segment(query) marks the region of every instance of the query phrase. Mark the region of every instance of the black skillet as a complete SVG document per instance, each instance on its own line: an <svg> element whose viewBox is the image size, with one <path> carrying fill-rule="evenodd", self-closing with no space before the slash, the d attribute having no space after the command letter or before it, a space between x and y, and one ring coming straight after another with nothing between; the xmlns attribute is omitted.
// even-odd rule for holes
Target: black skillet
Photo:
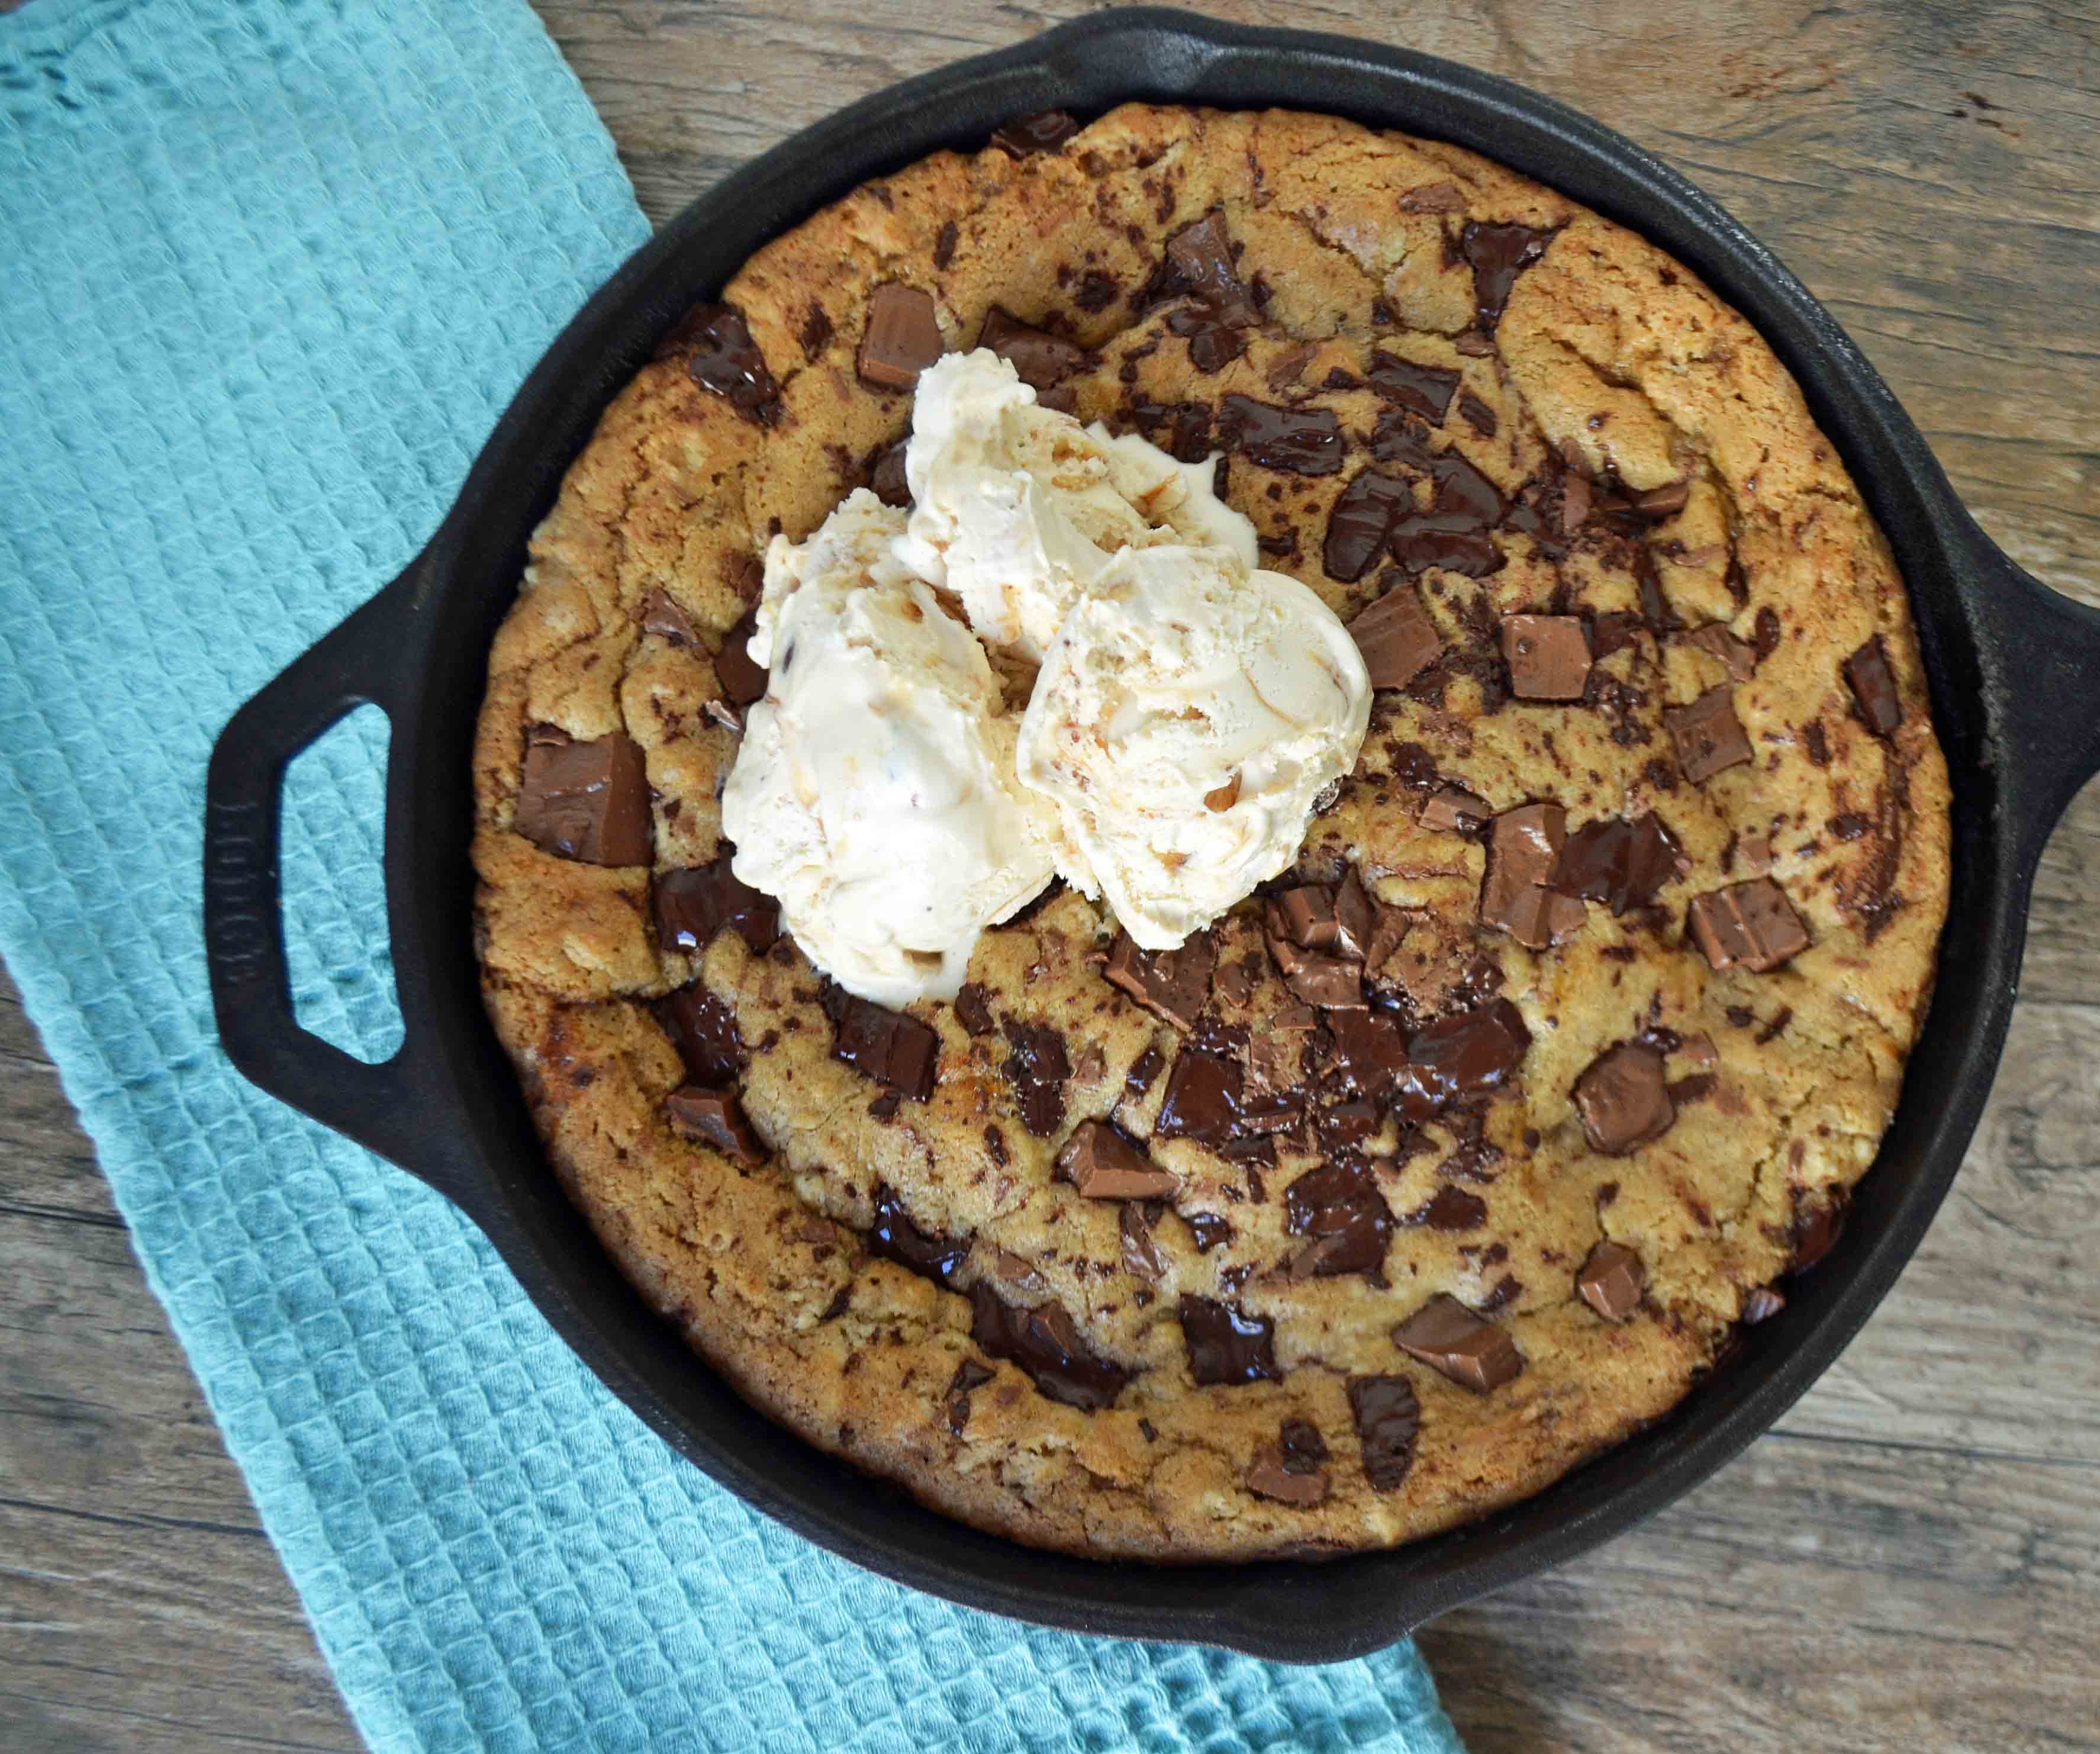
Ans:
<svg viewBox="0 0 2100 1754"><path fill-rule="evenodd" d="M1864 357L1797 280L1701 192L1631 143L1552 100L1453 63L1341 37L1231 26L1160 9L1105 12L880 92L796 136L718 183L637 253L572 321L523 385L430 544L408 569L243 707L219 738L209 769L205 919L216 1013L226 1051L254 1083L408 1169L457 1202L487 1234L554 1328L601 1378L682 1454L743 1498L845 1558L948 1598L1026 1620L1101 1633L1213 1644L1290 1661L1334 1660L1376 1649L1450 1606L1577 1556L1676 1499L1763 1433L1837 1356L1899 1275L1949 1186L1986 1099L2014 1003L2034 866L2058 814L2100 764L2100 616L2042 588L1992 544L1957 502L1922 438ZM1641 232L1692 267L1758 326L1795 374L1892 544L1912 598L1954 791L1953 888L1935 995L1895 1121L1838 1249L1791 1289L1784 1313L1749 1333L1745 1355L1661 1425L1528 1501L1424 1544L1333 1562L1164 1569L1031 1553L938 1516L805 1445L746 1405L642 1306L549 1174L510 1069L483 1016L471 946L469 756L491 636L517 590L527 537L604 407L676 318L772 237L860 183L944 147L976 148L1004 119L1057 105L1087 117L1131 99L1326 111L1456 142L1510 165ZM362 1064L298 1028L289 1003L278 896L278 792L289 758L352 707L370 701L390 719L384 868L404 1046L383 1065Z"/></svg>

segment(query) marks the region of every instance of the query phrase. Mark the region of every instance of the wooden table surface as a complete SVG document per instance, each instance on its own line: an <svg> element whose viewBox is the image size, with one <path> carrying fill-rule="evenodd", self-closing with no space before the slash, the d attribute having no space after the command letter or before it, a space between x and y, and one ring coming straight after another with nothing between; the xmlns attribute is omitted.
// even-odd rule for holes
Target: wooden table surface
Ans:
<svg viewBox="0 0 2100 1754"><path fill-rule="evenodd" d="M1775 1431L1690 1498L1596 1555L1440 1621L1421 1635L1450 1711L1475 1751L2100 1750L2100 791L2089 789L2056 833L2040 874L2018 1009L1996 1095L1953 1193L1904 1279L1844 1358ZM2028 3L1475 0L1401 7L1371 0L1218 7L1232 18L1376 36L1495 69L1579 106L1665 156L1717 196L1806 279L1890 378L1983 524L2030 571L2091 602L2100 598L2100 14L2077 0ZM11 989L0 987L0 1746L10 1750L355 1749L358 1744L291 1591L133 1257L94 1161ZM650 216L660 222L742 160L861 94L1092 8L1071 0L971 7L921 0L538 0L539 9L609 124Z"/></svg>

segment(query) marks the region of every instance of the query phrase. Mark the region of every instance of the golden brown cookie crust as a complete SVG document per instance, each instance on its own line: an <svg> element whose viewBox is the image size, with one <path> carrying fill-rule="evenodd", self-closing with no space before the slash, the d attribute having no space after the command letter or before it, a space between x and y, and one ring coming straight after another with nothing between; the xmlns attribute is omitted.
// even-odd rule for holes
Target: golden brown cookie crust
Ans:
<svg viewBox="0 0 2100 1754"><path fill-rule="evenodd" d="M858 191L758 253L727 287L779 387L771 425L699 387L675 347L615 398L533 540L524 585L494 645L475 755L477 930L488 1003L565 1188L643 1294L747 1397L805 1436L978 1527L1079 1553L1180 1561L1346 1550L1415 1539L1528 1495L1669 1409L1709 1366L1752 1298L1789 1270L1802 1215L1838 1198L1872 1162L1929 996L1948 879L1948 787L1904 593L1885 542L1790 377L1743 319L1642 239L1470 152L1325 117L1130 106L1048 154L941 154ZM751 560L771 531L807 535L909 424L909 394L864 388L854 365L869 293L891 280L930 291L948 346L970 346L994 305L1099 350L1070 383L1083 419L1246 397L1334 413L1350 442L1339 473L1304 476L1230 458L1225 497L1255 522L1268 557L1349 618L1385 584L1418 591L1450 659L1408 691L1381 690L1358 770L1308 837L1299 871L1329 882L1352 864L1378 901L1413 922L1381 976L1419 1017L1449 1005L1485 957L1532 1034L1520 1082L1407 1132L1390 1114L1362 1148L1394 1223L1380 1273L1294 1279L1286 1189L1323 1158L1308 1130L1250 1166L1182 1138L1151 1143L1180 1191L1152 1227L1157 1283L1130 1271L1116 1201L1083 1198L1052 1167L1065 1136L1095 1116L1148 1136L1183 1038L1101 978L1110 934L1097 907L1067 892L983 940L970 969L992 1027L974 1036L951 1005L914 1007L940 1039L932 1099L899 1104L833 1055L817 975L787 943L758 955L732 930L693 958L655 941L648 871L554 857L511 831L526 728L633 737L647 758L658 872L707 864L720 851L717 789L735 756L712 654L756 597ZM1374 349L1462 375L1436 438L1512 496L1556 461L1627 495L1692 477L1687 504L1636 537L1684 628L1724 623L1759 656L1732 696L1753 758L1694 785L1683 776L1661 715L1732 679L1723 656L1645 624L1599 661L1591 702L1499 703L1493 628L1504 612L1644 613L1626 545L1578 540L1557 563L1523 534L1500 532L1500 571L1337 581L1321 566L1329 516L1391 404L1363 379ZM1551 799L1570 825L1654 809L1689 862L1651 915L1591 906L1572 939L1536 954L1474 922L1485 857L1478 839L1421 823L1426 774L1502 809ZM970 1299L869 1251L877 1184L966 1252L953 1281L1065 1309L1096 1352L1136 1373L1105 1410L1061 1405L973 1342ZM741 1100L772 1156L743 1169L667 1124L662 1100L688 1076L650 1003L695 979L732 1005L750 1060ZM1169 236L1217 208L1267 306L1239 357L1206 374L1159 313L1136 311ZM1684 935L1688 900L1765 870L1784 888L1811 943L1773 972L1714 972ZM1648 1030L1683 1100L1671 1129L1624 1156L1591 1148L1572 1092L1593 1060ZM1489 1311L1524 1360L1515 1380L1478 1394L1400 1351L1391 1330L1438 1293ZM1176 1308L1191 1293L1271 1321L1279 1380L1196 1386ZM1413 1465L1385 1491L1363 1471L1348 1383L1370 1374L1407 1378L1421 1412ZM1473 273L1456 243L1469 222L1551 231L1481 350ZM1251 907L1220 926L1220 967L1244 966L1251 990L1213 998L1217 1022L1263 1027L1287 1003ZM1072 1068L1057 1128L1030 1133L1007 1064L1028 1026L1057 1031ZM1603 1237L1638 1251L1646 1296L1629 1320L1608 1321L1577 1294L1577 1273ZM1878 633L1904 716L1882 738L1855 712L1842 662ZM1323 1492L1273 1496L1284 1421L1317 1430ZM1408 1219L1454 1188L1485 1208L1463 1231ZM696 641L642 631L644 601L660 591L685 611ZM989 1373L960 1409L951 1388L967 1360ZM1131 1069L1154 1049L1162 1069L1138 1091Z"/></svg>

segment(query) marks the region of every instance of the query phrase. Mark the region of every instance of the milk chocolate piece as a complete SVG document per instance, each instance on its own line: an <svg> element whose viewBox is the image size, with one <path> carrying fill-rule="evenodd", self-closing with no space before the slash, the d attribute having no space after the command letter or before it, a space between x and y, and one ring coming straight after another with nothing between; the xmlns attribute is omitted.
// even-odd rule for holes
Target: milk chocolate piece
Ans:
<svg viewBox="0 0 2100 1754"><path fill-rule="evenodd" d="M1334 950L1339 940L1339 930L1334 892L1324 885L1301 885L1275 895L1264 915L1271 923L1271 936L1306 950Z"/></svg>
<svg viewBox="0 0 2100 1754"><path fill-rule="evenodd" d="M748 1060L740 1038L733 1007L696 980L658 1000L651 1010L679 1055L693 1083L717 1086L731 1084L744 1069Z"/></svg>
<svg viewBox="0 0 2100 1754"><path fill-rule="evenodd" d="M1259 315L1234 265L1230 238L1221 209L1215 209L1178 231L1167 240L1165 254L1180 284L1193 296L1214 306L1223 320L1236 325L1254 323Z"/></svg>
<svg viewBox="0 0 2100 1754"><path fill-rule="evenodd" d="M1707 652L1725 665L1733 682L1749 681L1754 673L1758 655L1755 647L1737 637L1728 628L1718 622L1709 624L1681 637L1686 643Z"/></svg>
<svg viewBox="0 0 2100 1754"><path fill-rule="evenodd" d="M1106 1122L1091 1120L1081 1123L1059 1152L1057 1168L1087 1198L1125 1201L1169 1198L1177 1191L1174 1176L1154 1164L1136 1144Z"/></svg>
<svg viewBox="0 0 2100 1754"><path fill-rule="evenodd" d="M721 930L734 926L755 955L768 951L779 936L778 902L736 879L732 870L733 854L726 848L707 866L655 873L651 880L652 907L660 946L696 955L704 953Z"/></svg>
<svg viewBox="0 0 2100 1754"><path fill-rule="evenodd" d="M1593 1247L1577 1275L1577 1291L1583 1299L1604 1320L1621 1322L1638 1307L1644 1289L1644 1272L1639 1254L1629 1246L1608 1240L1601 1240Z"/></svg>
<svg viewBox="0 0 2100 1754"><path fill-rule="evenodd" d="M1654 813L1644 812L1634 818L1609 818L1588 822L1566 839L1547 881L1552 889L1564 896L1601 902L1616 915L1654 903L1661 888L1689 868L1679 843Z"/></svg>
<svg viewBox="0 0 2100 1754"><path fill-rule="evenodd" d="M1250 1316L1224 1302L1185 1293L1177 1304L1191 1374L1197 1386L1243 1385L1262 1380L1282 1381L1282 1373L1273 1356L1272 1320Z"/></svg>
<svg viewBox="0 0 2100 1754"><path fill-rule="evenodd" d="M1845 659L1844 670L1864 723L1877 735L1887 736L1902 722L1902 710L1884 640L1878 632Z"/></svg>
<svg viewBox="0 0 2100 1754"><path fill-rule="evenodd" d="M1048 1399L1093 1412L1111 1405L1134 1373L1098 1357L1088 1348L1070 1316L1059 1303L1047 1303L1030 1310L1007 1305L990 1286L982 1281L972 1288L973 1338L988 1355L1014 1363L1033 1379L1039 1391Z"/></svg>
<svg viewBox="0 0 2100 1754"><path fill-rule="evenodd" d="M1140 950L1126 934L1119 934L1103 972L1104 978L1127 994L1144 1009L1184 1032L1189 1030L1208 1000L1216 955L1215 942L1207 930L1192 935L1178 950L1154 952Z"/></svg>
<svg viewBox="0 0 2100 1754"><path fill-rule="evenodd" d="M1809 935L1779 885L1768 878L1760 877L1694 897L1689 907L1689 926L1712 967L1718 971L1738 965L1758 973L1778 968L1810 944Z"/></svg>
<svg viewBox="0 0 2100 1754"><path fill-rule="evenodd" d="M1394 1220L1369 1167L1358 1158L1343 1155L1310 1170L1290 1183L1285 1194L1286 1227L1290 1235L1308 1239L1291 1257L1288 1269L1294 1278L1329 1276L1355 1272L1375 1275L1383 1265Z"/></svg>
<svg viewBox="0 0 2100 1754"><path fill-rule="evenodd" d="M1456 213L1466 211L1467 200L1456 184L1446 179L1414 187L1401 192L1398 205L1404 213Z"/></svg>
<svg viewBox="0 0 2100 1754"><path fill-rule="evenodd" d="M1663 1055L1652 1047L1637 1042L1617 1044L1597 1058L1578 1078L1573 1091L1586 1137L1592 1148L1608 1154L1621 1155L1665 1132L1674 1123L1675 1108L1667 1089Z"/></svg>
<svg viewBox="0 0 2100 1754"><path fill-rule="evenodd" d="M1529 949L1542 950L1581 930L1585 917L1581 902L1546 887L1565 838L1565 813L1558 804L1528 804L1494 817L1486 872L1480 892L1478 916L1483 924L1506 932Z"/></svg>
<svg viewBox="0 0 2100 1754"><path fill-rule="evenodd" d="M938 1040L936 1032L917 1019L852 996L835 987L826 989L823 1002L835 1026L833 1055L869 1078L917 1103L926 1101L933 1092Z"/></svg>
<svg viewBox="0 0 2100 1754"><path fill-rule="evenodd" d="M1665 709L1662 720L1674 742L1680 765L1687 778L1700 784L1718 772L1752 759L1752 749L1732 706L1732 687L1724 685L1707 691L1687 707Z"/></svg>
<svg viewBox="0 0 2100 1754"><path fill-rule="evenodd" d="M1446 786L1429 795L1422 806L1419 818L1423 828L1439 832L1473 833L1485 826L1494 813L1486 802L1464 788Z"/></svg>
<svg viewBox="0 0 2100 1754"><path fill-rule="evenodd" d="M919 1227L895 1191L885 1183L877 1183L873 1193L873 1222L867 1236L870 1252L952 1289L953 1276L968 1257L968 1244L930 1233Z"/></svg>
<svg viewBox="0 0 2100 1754"><path fill-rule="evenodd" d="M710 303L694 308L666 342L667 349L691 348L686 364L689 375L701 387L725 399L743 417L761 425L773 425L780 417L778 386L752 335L746 318L734 306Z"/></svg>
<svg viewBox="0 0 2100 1754"><path fill-rule="evenodd" d="M1031 113L1008 120L992 134L989 144L1004 151L1017 160L1035 153L1056 151L1079 131L1079 125L1067 112L1053 108Z"/></svg>
<svg viewBox="0 0 2100 1754"><path fill-rule="evenodd" d="M1374 350L1365 381L1380 397L1438 425L1443 422L1461 377L1458 371L1417 364L1381 350Z"/></svg>
<svg viewBox="0 0 2100 1754"><path fill-rule="evenodd" d="M756 625L756 610L749 610L731 627L716 659L716 672L725 697L730 704L741 709L762 699L767 689L767 672L748 658L748 646Z"/></svg>
<svg viewBox="0 0 2100 1754"><path fill-rule="evenodd" d="M1245 1479L1250 1493L1301 1507L1310 1507L1323 1502L1329 1494L1329 1483L1325 1473L1316 1467L1303 1471L1294 1471L1281 1449L1271 1448L1257 1452Z"/></svg>
<svg viewBox="0 0 2100 1754"><path fill-rule="evenodd" d="M1339 471L1345 447L1337 415L1327 409L1277 407L1234 392L1225 396L1216 420L1219 441L1261 467L1307 476L1326 476Z"/></svg>
<svg viewBox="0 0 2100 1754"><path fill-rule="evenodd" d="M1491 332L1500 318L1519 272L1539 259L1554 233L1512 223L1491 225L1470 221L1461 233L1460 253L1473 270L1478 325Z"/></svg>
<svg viewBox="0 0 2100 1754"><path fill-rule="evenodd" d="M1419 1403L1409 1378L1397 1374L1348 1378L1347 1389L1366 1481L1374 1491L1383 1492L1399 1489L1412 1468L1420 1426Z"/></svg>
<svg viewBox="0 0 2100 1754"><path fill-rule="evenodd" d="M1336 954L1360 962L1365 961L1376 928L1379 910L1363 884L1353 864L1348 870L1335 896L1335 932L1332 946Z"/></svg>
<svg viewBox="0 0 2100 1754"><path fill-rule="evenodd" d="M1458 1384L1482 1394L1513 1380L1523 1369L1524 1360L1507 1333L1448 1295L1439 1293L1392 1331L1393 1342L1401 1350Z"/></svg>
<svg viewBox="0 0 2100 1754"><path fill-rule="evenodd" d="M908 389L915 386L920 372L939 359L945 347L931 293L895 281L878 285L871 295L856 366L862 381L880 389Z"/></svg>
<svg viewBox="0 0 2100 1754"><path fill-rule="evenodd" d="M1154 1232L1154 1214L1142 1203L1126 1202L1119 1213L1119 1235L1122 1256L1126 1269L1147 1284L1156 1285L1164 1276L1167 1264Z"/></svg>
<svg viewBox="0 0 2100 1754"><path fill-rule="evenodd" d="M514 831L549 853L570 860L606 866L646 865L651 858L652 831L649 786L642 748L622 733L578 743L555 728L541 725L528 732L513 823Z"/></svg>
<svg viewBox="0 0 2100 1754"><path fill-rule="evenodd" d="M1012 364L1021 380L1040 392L1054 389L1088 360L1087 350L1076 343L1019 321L1002 308L995 305L986 316L977 343Z"/></svg>
<svg viewBox="0 0 2100 1754"><path fill-rule="evenodd" d="M1402 583L1370 605L1348 624L1348 630L1359 648L1374 689L1402 687L1440 655L1444 643L1420 602L1415 587Z"/></svg>
<svg viewBox="0 0 2100 1754"><path fill-rule="evenodd" d="M1580 617L1523 614L1503 616L1501 624L1501 646L1510 671L1512 694L1520 699L1560 701L1579 700L1583 695L1593 662L1586 632Z"/></svg>
<svg viewBox="0 0 2100 1754"><path fill-rule="evenodd" d="M683 1137L709 1144L735 1163L752 1167L765 1161L767 1152L743 1112L735 1091L687 1084L664 1099L664 1113L671 1126Z"/></svg>
<svg viewBox="0 0 2100 1754"><path fill-rule="evenodd" d="M698 634L689 615L664 589L656 587L646 594L642 605L641 626L644 633L653 634L679 646L690 647L699 644Z"/></svg>

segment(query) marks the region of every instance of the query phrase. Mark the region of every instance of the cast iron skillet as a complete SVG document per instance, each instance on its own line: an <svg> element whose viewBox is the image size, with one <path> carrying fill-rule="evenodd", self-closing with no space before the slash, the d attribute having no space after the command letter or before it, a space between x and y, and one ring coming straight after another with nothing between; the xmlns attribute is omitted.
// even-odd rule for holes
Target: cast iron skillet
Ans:
<svg viewBox="0 0 2100 1754"><path fill-rule="evenodd" d="M1450 62L1335 37L1241 28L1150 8L1102 13L856 103L721 181L635 255L574 320L523 385L430 544L407 571L246 703L218 739L209 770L205 915L211 981L223 1046L254 1083L412 1170L457 1202L485 1232L557 1332L607 1383L683 1455L754 1505L844 1558L951 1599L1030 1620L1096 1633L1217 1645L1289 1661L1333 1660L1373 1650L1456 1604L1578 1555L1679 1496L1763 1433L1833 1360L1897 1277L1949 1186L1988 1093L2015 995L2032 874L2060 809L2100 765L2100 616L2042 588L1996 549L1958 504L1924 441L1872 368L1800 283L1703 193L1630 142L1550 99ZM548 1173L512 1072L483 1017L472 949L469 758L491 636L516 592L527 537L602 410L677 317L773 236L860 183L943 147L977 148L1003 119L1054 105L1089 117L1130 99L1326 111L1454 141L1503 161L1641 232L1691 265L1758 327L1796 375L1893 544L1912 598L1954 790L1953 889L1935 996L1894 1122L1837 1251L1790 1289L1784 1314L1749 1333L1746 1355L1658 1426L1526 1502L1432 1541L1338 1561L1173 1569L1032 1553L936 1515L806 1445L746 1405L642 1306ZM278 793L288 759L346 711L370 702L390 717L385 860L392 956L406 1039L391 1060L368 1066L298 1029L289 1002L278 901Z"/></svg>

